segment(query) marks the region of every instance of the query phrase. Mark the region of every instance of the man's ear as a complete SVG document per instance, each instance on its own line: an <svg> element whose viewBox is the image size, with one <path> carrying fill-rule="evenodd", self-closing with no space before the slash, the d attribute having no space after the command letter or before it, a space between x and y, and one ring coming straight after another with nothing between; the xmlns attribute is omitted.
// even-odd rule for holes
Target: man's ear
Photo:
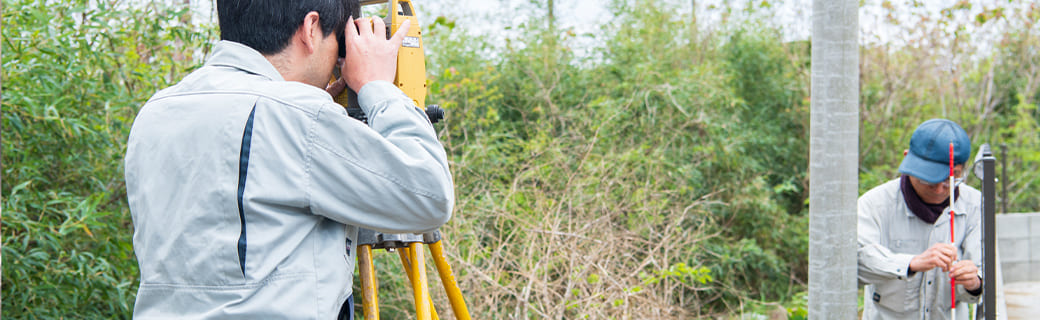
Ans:
<svg viewBox="0 0 1040 320"><path fill-rule="evenodd" d="M297 31L295 36L309 54L317 51L318 46L323 37L323 33L320 24L320 18L318 12L312 11L307 13Z"/></svg>
<svg viewBox="0 0 1040 320"><path fill-rule="evenodd" d="M903 154L903 155L905 158L908 153L908 149L904 149Z"/></svg>

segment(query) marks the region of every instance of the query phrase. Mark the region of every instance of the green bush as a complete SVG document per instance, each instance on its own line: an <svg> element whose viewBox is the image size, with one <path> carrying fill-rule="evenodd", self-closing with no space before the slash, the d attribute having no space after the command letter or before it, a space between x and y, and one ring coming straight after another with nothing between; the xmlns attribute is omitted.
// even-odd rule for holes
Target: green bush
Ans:
<svg viewBox="0 0 1040 320"><path fill-rule="evenodd" d="M103 317L108 318L129 318L139 278L131 244L132 228L123 180L122 160L130 125L141 103L159 88L165 87L196 66L205 50L202 43L212 35L212 28L196 26L185 20L186 11L153 5L138 7L113 7L107 2L83 1L3 1L3 182L3 317L15 318ZM201 48L186 53L182 48Z"/></svg>

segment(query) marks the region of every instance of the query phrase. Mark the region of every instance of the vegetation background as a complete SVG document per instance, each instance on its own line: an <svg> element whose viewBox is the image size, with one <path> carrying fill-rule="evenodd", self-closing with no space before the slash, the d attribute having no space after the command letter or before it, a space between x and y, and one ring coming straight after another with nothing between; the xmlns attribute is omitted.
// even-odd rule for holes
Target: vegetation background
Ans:
<svg viewBox="0 0 1040 320"><path fill-rule="evenodd" d="M768 23L778 0L691 7L688 0L615 0L606 5L615 17L590 31L558 27L553 1L529 0L522 19L509 24L510 33L501 42L459 27L468 17L430 12L425 30L431 102L447 109L447 119L438 126L455 174L457 202L454 218L443 228L448 256L474 316L480 319L671 319L748 315L805 318L807 264L809 41L787 39L784 26ZM137 109L151 95L201 65L217 34L214 22L195 19L187 9L191 1L3 0L2 309L4 318L130 318L138 278L121 164L126 139ZM945 117L963 124L976 144L1007 145L1007 197L998 201L1012 212L1040 212L1040 3L992 1L981 4L957 0L932 13L919 1L868 1L863 4L879 17L878 29L864 28L861 39L860 192L893 178L912 129L928 118ZM409 294L394 254L378 256L382 315L393 320L410 316ZM431 279L441 317L451 317L445 297ZM898 36L882 36L883 28Z"/></svg>

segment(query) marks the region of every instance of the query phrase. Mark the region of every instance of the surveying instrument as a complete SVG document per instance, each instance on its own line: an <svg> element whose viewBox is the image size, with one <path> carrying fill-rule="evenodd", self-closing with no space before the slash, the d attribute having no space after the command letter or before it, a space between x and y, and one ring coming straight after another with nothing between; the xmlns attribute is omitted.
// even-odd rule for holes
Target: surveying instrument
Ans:
<svg viewBox="0 0 1040 320"><path fill-rule="evenodd" d="M358 234L358 264L362 293L362 306L364 318L368 320L379 320L377 292L377 283L372 253L372 249L384 249L388 251L397 251L413 291L413 299L417 318L421 320L438 319L427 285L425 257L422 245L428 246L456 319L470 320L469 313L450 267L445 259L440 230L419 234L386 234L371 230L360 228ZM387 4L388 13L384 20L388 39L395 33L404 21L411 21L412 26L406 34L398 53L397 62L397 71L394 82L417 106L423 107L431 123L436 123L443 118L443 111L436 105L425 106L426 85L425 62L421 36L421 27L410 0L360 0L360 6ZM348 88L335 98L336 102L346 107L349 116L367 123L367 117L358 105L356 93Z"/></svg>

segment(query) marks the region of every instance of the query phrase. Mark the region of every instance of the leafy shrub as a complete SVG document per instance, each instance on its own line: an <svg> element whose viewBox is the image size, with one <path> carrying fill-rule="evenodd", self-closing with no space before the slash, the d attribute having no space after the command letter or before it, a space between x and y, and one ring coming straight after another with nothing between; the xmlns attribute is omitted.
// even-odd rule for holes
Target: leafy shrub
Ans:
<svg viewBox="0 0 1040 320"><path fill-rule="evenodd" d="M127 204L121 163L130 124L145 98L195 67L205 48L201 42L212 37L212 29L190 24L184 10L153 5L138 7L115 7L108 2L4 1L3 19L3 164L3 268L3 316L17 318L100 317L129 318L137 286L137 267L131 244L132 228ZM182 48L202 48L200 52L184 52Z"/></svg>

